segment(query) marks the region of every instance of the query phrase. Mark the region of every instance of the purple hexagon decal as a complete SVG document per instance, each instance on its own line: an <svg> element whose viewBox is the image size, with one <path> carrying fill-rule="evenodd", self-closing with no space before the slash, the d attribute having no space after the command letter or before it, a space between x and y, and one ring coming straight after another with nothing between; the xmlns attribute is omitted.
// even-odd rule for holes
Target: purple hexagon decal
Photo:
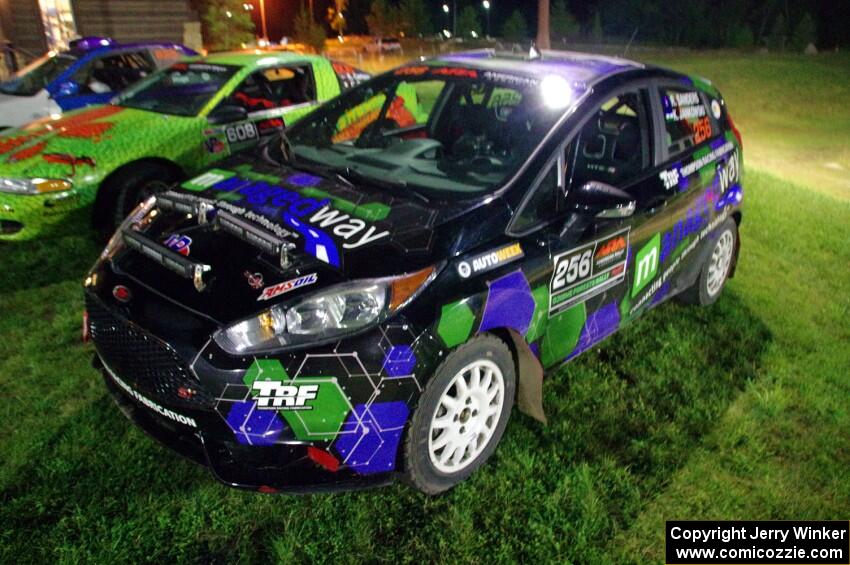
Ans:
<svg viewBox="0 0 850 565"><path fill-rule="evenodd" d="M614 332L618 328L620 321L620 313L615 302L603 306L588 316L582 331L577 345L567 358L570 359L580 354Z"/></svg>
<svg viewBox="0 0 850 565"><path fill-rule="evenodd" d="M385 356L383 367L389 377L401 377L411 375L416 363L416 357L412 348L408 345L392 345Z"/></svg>
<svg viewBox="0 0 850 565"><path fill-rule="evenodd" d="M517 270L488 283L489 287L488 294L481 323L477 331L481 332L494 328L511 328L515 330L521 335L525 335L530 325L534 312L535 304L529 284L521 270Z"/></svg>
<svg viewBox="0 0 850 565"><path fill-rule="evenodd" d="M402 401L375 403L369 406L362 404L356 406L345 422L334 446L344 463L360 474L368 474L392 471L395 467L397 450L403 429L409 414L408 406Z"/></svg>
<svg viewBox="0 0 850 565"><path fill-rule="evenodd" d="M261 410L257 408L257 403L251 399L233 404L226 418L227 423L234 433L238 442L244 445L273 445L284 429L284 424L277 416L274 410Z"/></svg>

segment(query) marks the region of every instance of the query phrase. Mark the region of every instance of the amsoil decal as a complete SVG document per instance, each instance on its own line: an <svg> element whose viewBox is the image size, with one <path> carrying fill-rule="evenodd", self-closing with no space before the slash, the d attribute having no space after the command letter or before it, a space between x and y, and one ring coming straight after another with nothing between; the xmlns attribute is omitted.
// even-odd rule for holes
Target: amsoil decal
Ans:
<svg viewBox="0 0 850 565"><path fill-rule="evenodd" d="M523 257L524 254L522 249L520 243L513 243L495 250L480 254L469 259L460 262L457 268L459 275L463 278L467 278L473 275L488 271L516 259Z"/></svg>
<svg viewBox="0 0 850 565"><path fill-rule="evenodd" d="M625 277L630 231L628 228L555 256L553 276L550 285L550 302L549 311L551 316L601 293L622 281Z"/></svg>
<svg viewBox="0 0 850 565"><path fill-rule="evenodd" d="M268 300L275 297L293 290L297 288L313 284L317 281L317 273L313 273L293 279L274 285L266 287L258 298L257 300L260 301Z"/></svg>

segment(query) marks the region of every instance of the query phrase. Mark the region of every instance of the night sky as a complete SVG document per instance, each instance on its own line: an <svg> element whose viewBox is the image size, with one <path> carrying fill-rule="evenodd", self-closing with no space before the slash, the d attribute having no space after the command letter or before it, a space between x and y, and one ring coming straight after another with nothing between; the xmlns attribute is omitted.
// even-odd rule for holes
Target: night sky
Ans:
<svg viewBox="0 0 850 565"><path fill-rule="evenodd" d="M826 47L837 45L850 46L850 0L790 0L794 4L803 4L815 16L819 30L820 44ZM299 6L307 4L307 0L266 0L267 24L270 38L276 40L285 35L292 35L294 18ZM495 32L500 29L502 23L513 10L519 10L525 17L530 33L535 33L537 0L491 0L491 28ZM357 34L367 34L365 19L372 0L349 0L348 15L349 27L346 33ZM581 23L590 21L600 4L605 4L605 0L586 1L576 0L567 0L567 7ZM442 0L425 0L426 4L433 7L434 22L441 27L448 27L449 21L441 10ZM314 0L314 10L317 18L323 18L328 6L333 4L333 0ZM458 12L467 5L481 7L481 0L456 0ZM724 2L733 0L705 0L715 9L723 11ZM259 10L255 10L253 15L259 32ZM259 0L252 0L255 5L259 6Z"/></svg>

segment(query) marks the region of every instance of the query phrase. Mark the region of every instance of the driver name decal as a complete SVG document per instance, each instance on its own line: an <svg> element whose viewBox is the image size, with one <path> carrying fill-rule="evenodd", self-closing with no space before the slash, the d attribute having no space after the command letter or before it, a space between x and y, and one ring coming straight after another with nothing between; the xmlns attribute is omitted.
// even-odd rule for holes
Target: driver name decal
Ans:
<svg viewBox="0 0 850 565"><path fill-rule="evenodd" d="M625 278L630 229L628 228L555 256L553 275L550 284L550 294L549 315L553 316L575 305L601 293L621 282Z"/></svg>

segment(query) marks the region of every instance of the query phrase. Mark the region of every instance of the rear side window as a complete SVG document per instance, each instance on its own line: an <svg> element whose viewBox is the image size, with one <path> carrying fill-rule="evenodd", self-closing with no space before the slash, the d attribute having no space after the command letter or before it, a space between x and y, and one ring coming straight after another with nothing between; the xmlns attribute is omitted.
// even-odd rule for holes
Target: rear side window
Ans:
<svg viewBox="0 0 850 565"><path fill-rule="evenodd" d="M659 89L664 117L667 144L669 157L673 157L693 147L714 136L716 131L700 93L694 89L663 87Z"/></svg>

